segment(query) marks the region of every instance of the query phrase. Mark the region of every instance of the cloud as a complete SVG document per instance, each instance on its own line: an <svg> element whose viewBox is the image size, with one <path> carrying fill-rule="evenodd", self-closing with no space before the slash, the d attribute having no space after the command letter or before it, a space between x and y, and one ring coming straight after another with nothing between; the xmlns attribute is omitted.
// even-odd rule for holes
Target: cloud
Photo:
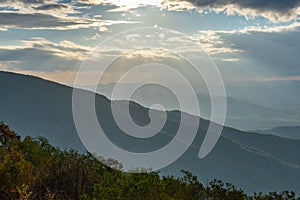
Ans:
<svg viewBox="0 0 300 200"><path fill-rule="evenodd" d="M68 8L68 6L64 4L47 4L45 5L39 6L34 9L39 10L54 10L59 9Z"/></svg>
<svg viewBox="0 0 300 200"><path fill-rule="evenodd" d="M75 10L73 6L65 4L58 3L58 0L4 0L0 2L0 7L4 8L7 7L13 8L13 10L8 10L4 9L0 10L0 26L2 30L7 30L11 28L36 29L47 29L66 30L80 28L86 28L90 26L96 26L97 21L74 15L80 13Z"/></svg>
<svg viewBox="0 0 300 200"><path fill-rule="evenodd" d="M300 22L295 22L290 24L284 25L267 27L253 26L237 30L202 30L197 34L192 37L199 40L206 51L211 54L216 59L224 62L220 64L228 67L225 68L231 68L235 71L238 67L245 69L245 73L255 73L260 76L265 76L284 77L293 76L300 73L299 67L300 63L299 57L300 47L299 45L300 41L299 35L300 31ZM235 65L234 66L232 61L234 61Z"/></svg>
<svg viewBox="0 0 300 200"><path fill-rule="evenodd" d="M8 12L22 14L35 14L37 13L51 15L58 17L66 17L71 14L73 14L72 15L80 13L76 9L76 7L69 3L62 3L61 4L59 0L2 0L0 3L0 8L1 6L0 12ZM11 8L9 9L4 9L6 8Z"/></svg>
<svg viewBox="0 0 300 200"><path fill-rule="evenodd" d="M73 2L85 4L91 4L93 5L106 3L109 1L101 0L73 0Z"/></svg>
<svg viewBox="0 0 300 200"><path fill-rule="evenodd" d="M191 3L187 1L173 0L164 0L162 1L160 6L164 9L166 9L170 11L180 11L191 10L196 9L195 5L194 5Z"/></svg>
<svg viewBox="0 0 300 200"><path fill-rule="evenodd" d="M172 53L165 50L157 49L148 49L150 50L145 49L143 50L137 50L129 52L125 55L125 58L133 60L134 59L139 59L148 60L153 62L154 61L160 61L166 59L172 59L176 60L180 59L179 57Z"/></svg>
<svg viewBox="0 0 300 200"><path fill-rule="evenodd" d="M86 28L95 27L99 28L99 32L105 32L109 30L107 26L110 26L116 24L131 24L140 23L140 22L125 20L105 20L99 19L102 17L93 17L96 13L90 13L90 6L82 7L81 3L76 1L72 1L68 3L61 3L57 0L4 0L0 2L0 7L3 9L0 9L0 31L7 31L8 29L15 28L29 29L68 30ZM92 3L90 0L86 2ZM106 10L111 8L105 8ZM4 9L9 8L11 9Z"/></svg>
<svg viewBox="0 0 300 200"><path fill-rule="evenodd" d="M31 40L23 41L23 44L24 42L26 48L33 48L38 50L42 50L49 51L53 53L53 55L59 56L63 58L69 59L80 60L84 60L87 55L87 53L91 51L93 49L92 48L76 44L72 42L68 41L65 40L58 43L54 43L46 39L42 38L32 38Z"/></svg>
<svg viewBox="0 0 300 200"><path fill-rule="evenodd" d="M57 16L40 13L29 14L15 13L8 13L0 12L0 22L1 30L7 30L11 28L35 29L61 30L80 29L78 28L101 27L108 26L116 24L132 24L141 23L136 21L106 20L98 20L86 18L74 17L57 17ZM108 28L103 29L103 28L99 31L108 31Z"/></svg>
<svg viewBox="0 0 300 200"><path fill-rule="evenodd" d="M220 31L208 30L199 31L199 32L200 33L192 36L194 42L198 44L202 49L205 52L211 55L218 56L216 55L223 54L234 54L242 52L242 50L237 48L235 48L233 44L229 44L222 38L220 33L218 32ZM188 51L192 51L192 49L188 49Z"/></svg>
<svg viewBox="0 0 300 200"><path fill-rule="evenodd" d="M123 12L130 11L130 10L145 6L154 6L158 7L161 5L162 1L163 0L138 0L140 1L134 0L93 0L80 0L81 3L91 4L111 5L115 6L115 8L108 10L111 12Z"/></svg>
<svg viewBox="0 0 300 200"><path fill-rule="evenodd" d="M229 62L235 62L239 60L238 58L223 58L222 61Z"/></svg>
<svg viewBox="0 0 300 200"><path fill-rule="evenodd" d="M0 5L13 7L23 12L32 10L41 11L49 10L58 12L59 10L63 10L65 12L59 12L61 16L65 13L74 13L78 12L77 8L89 8L89 6L103 5L109 7L107 11L112 12L125 12L145 6L152 6L170 10L175 10L179 11L197 9L201 12L208 11L212 11L217 13L222 12L226 13L228 15L237 15L244 16L247 18L257 17L258 16L263 17L273 22L280 22L294 20L298 18L300 14L300 4L299 0L291 0L287 1L277 0L268 0L264 1L260 0L253 0L249 1L239 0L139 0L141 1L131 0L124 1L116 0L73 0L68 3L61 3L61 1L55 0L2 0Z"/></svg>
<svg viewBox="0 0 300 200"><path fill-rule="evenodd" d="M37 7L45 5L57 4L58 0L1 0L0 5L1 6L6 7L12 7L17 10L19 11L23 11L23 12L27 10L27 11L31 10L35 7Z"/></svg>
<svg viewBox="0 0 300 200"><path fill-rule="evenodd" d="M205 10L211 10L215 12L224 12L229 15L235 15L235 14L243 16L247 18L260 16L274 22L283 21L289 21L297 18L300 14L300 0L291 0L287 1L277 0L252 0L248 1L242 0L183 0L164 0L163 4L165 8L170 8L177 7L178 10L186 9L190 9L197 8L202 12ZM184 4L181 2L186 2L189 4Z"/></svg>
<svg viewBox="0 0 300 200"><path fill-rule="evenodd" d="M289 32L298 32L300 26L300 22L295 22L290 24L286 25L267 27L255 26L245 27L241 29L233 30L202 30L198 32L200 33L193 36L193 37L205 51L210 54L217 54L234 53L238 53L242 52L246 50L246 48L241 48L237 46L235 40L234 42L234 37L238 36L243 37L247 37L241 35L262 34L267 35L278 33L283 34ZM229 61L226 57L223 61ZM230 43L228 38L232 38ZM231 59L230 57L231 61L234 61ZM236 60L236 58L233 59Z"/></svg>
<svg viewBox="0 0 300 200"><path fill-rule="evenodd" d="M56 43L50 41L44 38L33 38L29 40L23 41L23 45L19 46L0 46L0 62L8 63L1 67L7 70L30 70L45 71L66 70L75 69L80 66L81 63L92 49L92 48L76 44L72 42L68 41L63 41Z"/></svg>
<svg viewBox="0 0 300 200"><path fill-rule="evenodd" d="M43 4L49 2L53 2L56 0L2 0L1 3L16 3L31 4Z"/></svg>
<svg viewBox="0 0 300 200"><path fill-rule="evenodd" d="M241 29L229 30L202 30L198 32L203 34L210 35L213 37L213 39L220 39L220 37L215 34L250 34L255 32L259 33L277 33L292 32L297 31L300 27L300 22L295 22L285 25L263 26L265 27L259 26L247 26Z"/></svg>
<svg viewBox="0 0 300 200"><path fill-rule="evenodd" d="M78 20L63 19L65 18L56 17L51 15L38 13L32 14L9 13L2 13L4 12L0 13L0 25L3 29L16 28L42 29L54 29L63 30L75 28L76 27L85 26L89 25L87 23L81 20L77 21Z"/></svg>

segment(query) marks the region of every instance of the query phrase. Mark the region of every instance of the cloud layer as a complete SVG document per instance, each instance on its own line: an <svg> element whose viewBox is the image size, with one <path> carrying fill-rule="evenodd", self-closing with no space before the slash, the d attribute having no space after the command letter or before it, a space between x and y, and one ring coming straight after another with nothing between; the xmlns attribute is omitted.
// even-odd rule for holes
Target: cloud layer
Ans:
<svg viewBox="0 0 300 200"><path fill-rule="evenodd" d="M171 8L175 7L178 9L184 9L184 7L191 8L191 4L192 5L201 10L207 9L212 10L216 12L225 12L229 15L232 15L236 14L241 15L247 17L253 17L260 16L268 19L274 22L283 21L287 21L295 19L299 16L300 12L300 0L288 0L284 1L280 0L246 0L248 1L242 0L183 0L185 1L179 0L167 0L163 2L167 7ZM186 2L190 4L181 3Z"/></svg>
<svg viewBox="0 0 300 200"><path fill-rule="evenodd" d="M0 61L2 61L2 69L25 70L50 71L63 70L76 70L87 55L91 51L90 47L83 46L75 44L69 41L63 41L56 43L50 41L44 38L37 38L31 38L30 40L22 41L23 45L9 46L0 46Z"/></svg>
<svg viewBox="0 0 300 200"><path fill-rule="evenodd" d="M101 15L93 12L89 13L90 8L88 5L96 2L90 1L86 1L87 4L83 4L78 1L71 1L68 3L62 3L58 0L4 0L0 2L0 31L5 31L13 28L32 29L65 30L87 28L93 27L98 28L102 30L108 31L107 25L108 26L115 24L127 24L137 23L139 22L128 20L103 20ZM107 3L103 5L103 9L112 9L104 7Z"/></svg>

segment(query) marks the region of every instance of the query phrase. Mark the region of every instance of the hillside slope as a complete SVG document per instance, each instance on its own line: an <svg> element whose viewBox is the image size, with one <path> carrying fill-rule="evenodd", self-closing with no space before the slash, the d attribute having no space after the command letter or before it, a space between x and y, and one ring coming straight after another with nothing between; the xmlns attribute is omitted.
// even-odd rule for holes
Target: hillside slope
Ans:
<svg viewBox="0 0 300 200"><path fill-rule="evenodd" d="M241 187L248 192L259 191L264 192L278 190L293 190L300 194L300 141L282 138L274 136L249 133L230 128L224 128L221 138L211 153L204 159L198 159L199 148L202 143L208 124L207 120L200 120L200 128L192 146L187 150L183 156L171 165L160 171L164 174L178 175L181 169L188 170L199 176L200 180L204 181L218 178L232 183ZM50 142L56 146L76 149L81 151L85 149L78 136L74 124L72 114L72 88L38 78L5 72L0 72L0 121L2 120L18 132L27 135L41 135L49 138ZM148 139L138 139L125 134L115 125L110 108L110 100L97 94L96 99L96 109L98 117L104 116L103 127L110 132L108 137L116 144L122 148L137 152L145 152L157 149L168 143L178 128L180 116L180 111L172 111L167 113L168 117L162 133ZM147 109L135 103L130 103L132 115L138 124L145 124L149 121ZM124 101L113 102L120 106L120 113L124 105ZM85 95L93 95L89 92L81 91Z"/></svg>
<svg viewBox="0 0 300 200"><path fill-rule="evenodd" d="M290 110L278 109L242 100L236 97L234 98L227 95L227 110L226 114L227 116L225 124L228 126L237 128L243 130L260 130L272 128L278 126L291 126L298 125L300 121L300 115L296 113L296 109ZM149 86L134 94L131 98L140 104L146 107L151 107L154 102L159 102L168 110L179 110L181 105L176 101L172 99L170 101L170 96L161 88L154 86ZM209 119L211 111L211 101L210 96L206 93L198 93L197 96L200 107L200 116ZM183 111L194 114L195 110L194 107L188 105L193 105L192 100L194 95L188 95L184 93L182 94L185 104ZM107 85L102 85L98 88L97 92L106 96L111 100L114 84L105 84ZM126 92L136 84L119 84L117 85L123 89L114 96L115 99L124 99L127 97ZM88 89L92 88L86 87Z"/></svg>
<svg viewBox="0 0 300 200"><path fill-rule="evenodd" d="M281 137L296 139L299 139L300 141L300 126L280 126L271 129L261 130L257 130L253 132L255 132L264 134L268 134L275 135Z"/></svg>

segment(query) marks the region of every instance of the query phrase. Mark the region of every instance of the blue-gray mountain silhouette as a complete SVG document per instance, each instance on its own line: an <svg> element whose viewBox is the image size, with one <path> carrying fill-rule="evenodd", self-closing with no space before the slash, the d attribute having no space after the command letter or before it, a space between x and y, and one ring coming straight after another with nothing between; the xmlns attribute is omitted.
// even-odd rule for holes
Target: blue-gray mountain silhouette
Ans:
<svg viewBox="0 0 300 200"><path fill-rule="evenodd" d="M181 169L188 170L199 176L199 180L206 181L215 178L230 182L249 192L257 191L292 190L300 194L300 141L269 135L264 135L240 131L232 128L224 127L221 137L217 144L211 153L203 159L198 159L198 153L208 126L208 120L201 119L197 135L193 143L183 156L171 165L161 170L161 174L169 174L178 175ZM72 113L72 88L59 84L34 77L5 72L0 72L0 119L11 126L15 130L23 135L30 135L34 136L41 135L49 138L51 144L64 148L73 148L81 151L85 150L78 136L74 125ZM170 141L178 128L181 111L171 111L167 113L168 117L166 124L160 133L149 139L137 139L123 133L115 124L111 114L110 107L111 101L103 96L95 95L97 115L106 120L101 120L109 138L122 148L138 152L145 152L162 147ZM131 115L137 124L143 125L149 123L148 109L136 103L130 102ZM90 92L81 90L83 95L94 95ZM124 101L117 101L118 106L123 107Z"/></svg>

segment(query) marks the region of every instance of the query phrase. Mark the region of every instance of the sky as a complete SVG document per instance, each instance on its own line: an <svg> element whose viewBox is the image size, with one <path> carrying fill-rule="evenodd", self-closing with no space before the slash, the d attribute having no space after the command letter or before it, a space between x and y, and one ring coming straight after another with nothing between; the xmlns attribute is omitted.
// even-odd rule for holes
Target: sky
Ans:
<svg viewBox="0 0 300 200"><path fill-rule="evenodd" d="M130 0L0 0L0 70L9 71L33 75L65 84L72 85L77 71L93 50L110 37L121 32L144 27L160 27L180 32L199 45L213 60L222 74L225 83L230 89L232 96L236 95L233 91L243 91L243 88L235 89L239 86L245 85L249 91L255 91L258 85L263 86L257 94L268 93L268 88L280 88L284 90L298 88L300 77L300 0L294 0L251 0L247 1L239 0L195 0L142 0L138 1ZM275 97L282 97L283 91ZM270 93L270 98L275 96ZM94 73L90 71L86 75ZM87 80L86 85L91 84Z"/></svg>

